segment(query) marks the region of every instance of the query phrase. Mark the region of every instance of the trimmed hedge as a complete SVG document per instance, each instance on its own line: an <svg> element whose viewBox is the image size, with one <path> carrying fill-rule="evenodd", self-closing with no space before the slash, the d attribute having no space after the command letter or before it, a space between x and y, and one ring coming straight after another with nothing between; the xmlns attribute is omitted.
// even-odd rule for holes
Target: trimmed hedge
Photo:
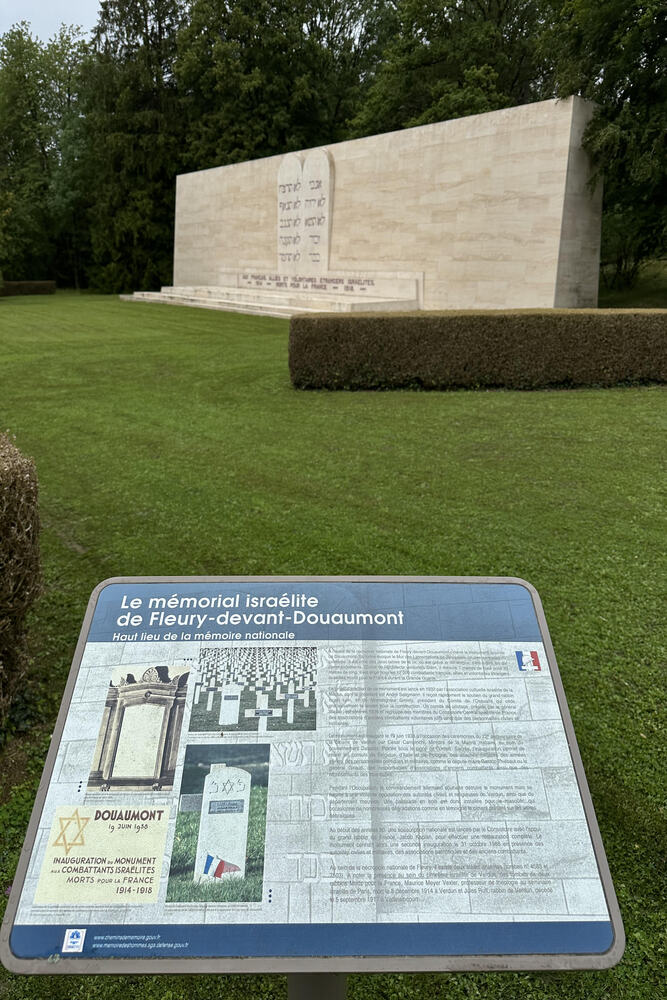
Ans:
<svg viewBox="0 0 667 1000"><path fill-rule="evenodd" d="M25 623L26 615L41 588L39 545L38 484L35 464L18 450L9 436L0 433L0 726L5 720L11 699L27 666L27 653Z"/></svg>
<svg viewBox="0 0 667 1000"><path fill-rule="evenodd" d="M489 388L531 389L572 386L610 386L622 383L667 382L667 309L643 310L542 310L375 313L297 314L290 320L289 367L293 386L304 389Z"/></svg>
<svg viewBox="0 0 667 1000"><path fill-rule="evenodd" d="M43 294L54 294L56 290L56 281L5 281L0 283L0 296L32 295Z"/></svg>

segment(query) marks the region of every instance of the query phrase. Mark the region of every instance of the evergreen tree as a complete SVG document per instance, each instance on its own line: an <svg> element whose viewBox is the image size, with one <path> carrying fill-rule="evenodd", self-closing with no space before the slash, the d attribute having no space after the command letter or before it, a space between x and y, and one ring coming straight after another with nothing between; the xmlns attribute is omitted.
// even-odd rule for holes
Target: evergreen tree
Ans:
<svg viewBox="0 0 667 1000"><path fill-rule="evenodd" d="M182 18L182 6L179 0L103 0L92 44L92 54L84 66L86 150L81 169L95 193L88 212L92 251L91 282L100 291L125 291L154 288L171 281L175 178L180 169L183 137L178 93L173 72L177 31Z"/></svg>
<svg viewBox="0 0 667 1000"><path fill-rule="evenodd" d="M396 36L388 45L368 99L352 125L355 135L365 135L450 119L540 100L552 96L552 68L550 59L539 52L538 41L544 26L544 5L534 0L418 0L399 0L397 7L398 26Z"/></svg>
<svg viewBox="0 0 667 1000"><path fill-rule="evenodd" d="M87 226L86 211L89 200L89 187L79 168L84 152L85 137L81 112L81 69L86 56L87 47L78 28L62 26L58 33L47 45L46 52L53 133L54 156L58 164L51 175L47 199L48 212L56 251L55 271L54 276L60 284L77 287L87 284L86 273L89 263L90 246Z"/></svg>
<svg viewBox="0 0 667 1000"><path fill-rule="evenodd" d="M79 269L79 224L75 209L77 194L68 175L68 162L74 151L63 152L68 141L74 141L78 116L78 70L85 48L78 29L64 28L46 45L32 36L29 24L21 22L0 38L0 195L2 207L2 258L0 265L6 279L21 280L48 278L70 284Z"/></svg>
<svg viewBox="0 0 667 1000"><path fill-rule="evenodd" d="M596 102L597 108L584 142L604 180L603 236L602 257L610 284L620 286L632 284L644 260L667 252L667 8L662 0L557 0L544 43L556 59L559 95L578 94Z"/></svg>
<svg viewBox="0 0 667 1000"><path fill-rule="evenodd" d="M332 142L347 137L346 122L360 107L365 85L377 65L393 21L392 4L333 0L318 4L303 0L268 2L264 0L193 0L190 18L179 37L179 55L176 68L188 120L187 157L192 169L239 161Z"/></svg>

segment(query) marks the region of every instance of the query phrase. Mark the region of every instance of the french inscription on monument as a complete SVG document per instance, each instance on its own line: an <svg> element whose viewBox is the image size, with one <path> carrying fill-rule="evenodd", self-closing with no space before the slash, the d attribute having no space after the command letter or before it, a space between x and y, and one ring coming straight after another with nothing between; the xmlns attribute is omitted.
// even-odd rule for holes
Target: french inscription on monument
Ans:
<svg viewBox="0 0 667 1000"><path fill-rule="evenodd" d="M401 279L379 279L342 274L305 275L301 273L288 276L283 274L257 271L240 271L238 285L242 288L289 289L308 291L325 291L332 294L350 293L357 294L366 294L369 290L377 294L388 294L387 286L395 288Z"/></svg>

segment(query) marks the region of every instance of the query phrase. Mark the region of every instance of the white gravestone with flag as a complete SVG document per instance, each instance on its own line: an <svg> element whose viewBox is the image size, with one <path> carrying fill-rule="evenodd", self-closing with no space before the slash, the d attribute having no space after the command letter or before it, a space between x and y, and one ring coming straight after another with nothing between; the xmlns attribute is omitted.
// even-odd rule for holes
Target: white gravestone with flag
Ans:
<svg viewBox="0 0 667 1000"><path fill-rule="evenodd" d="M223 763L213 763L205 780L195 865L194 878L196 883L206 882L221 878L245 876L246 854L251 776L249 772L241 768L230 767Z"/></svg>

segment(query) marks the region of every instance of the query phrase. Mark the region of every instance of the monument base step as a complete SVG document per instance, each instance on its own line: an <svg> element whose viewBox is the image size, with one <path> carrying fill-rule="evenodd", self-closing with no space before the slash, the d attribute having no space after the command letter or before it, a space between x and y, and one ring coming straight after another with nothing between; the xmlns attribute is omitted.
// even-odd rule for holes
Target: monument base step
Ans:
<svg viewBox="0 0 667 1000"><path fill-rule="evenodd" d="M179 286L175 287L163 287L160 292L136 292L131 295L120 295L121 299L125 301L156 303L222 310L254 315L263 315L286 318L300 312L408 311L420 308L416 298L369 297L359 294L317 294L284 290L218 286L205 286L191 287Z"/></svg>

